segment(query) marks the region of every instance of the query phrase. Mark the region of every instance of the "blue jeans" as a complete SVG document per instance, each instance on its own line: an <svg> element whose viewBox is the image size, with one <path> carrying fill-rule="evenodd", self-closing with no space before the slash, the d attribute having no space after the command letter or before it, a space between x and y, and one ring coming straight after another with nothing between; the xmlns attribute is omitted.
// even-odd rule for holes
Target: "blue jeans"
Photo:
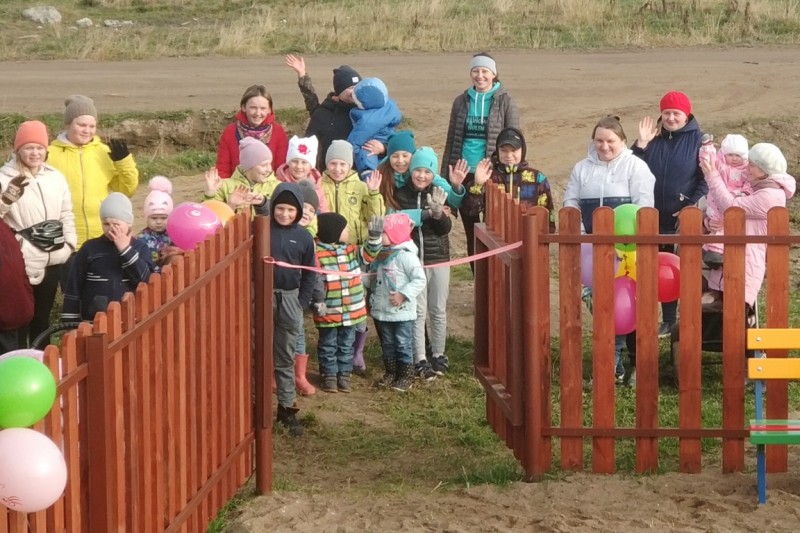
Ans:
<svg viewBox="0 0 800 533"><path fill-rule="evenodd" d="M319 333L318 347L318 357L320 365L320 375L336 375L340 373L351 373L353 368L354 344L355 340L356 326L338 326L334 327L317 328Z"/></svg>
<svg viewBox="0 0 800 533"><path fill-rule="evenodd" d="M635 332L624 335L615 335L615 376L625 375L625 370L622 358L622 349L627 346L632 369L635 369L636 363L636 339Z"/></svg>
<svg viewBox="0 0 800 533"><path fill-rule="evenodd" d="M376 328L379 332L383 355L384 360L395 360L399 363L409 364L413 364L413 352L414 330L415 320L395 322L381 321L375 320Z"/></svg>

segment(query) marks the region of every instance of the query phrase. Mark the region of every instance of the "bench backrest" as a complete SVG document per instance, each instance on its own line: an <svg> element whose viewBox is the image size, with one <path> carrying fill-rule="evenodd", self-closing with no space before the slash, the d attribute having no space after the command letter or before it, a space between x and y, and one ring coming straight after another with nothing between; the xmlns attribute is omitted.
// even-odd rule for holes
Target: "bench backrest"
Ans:
<svg viewBox="0 0 800 533"><path fill-rule="evenodd" d="M764 328L760 329L748 329L747 334L747 350L767 350L771 349L786 350L800 349L800 329L780 328ZM748 378L753 379L777 379L800 380L800 359L792 358L750 358L748 362Z"/></svg>

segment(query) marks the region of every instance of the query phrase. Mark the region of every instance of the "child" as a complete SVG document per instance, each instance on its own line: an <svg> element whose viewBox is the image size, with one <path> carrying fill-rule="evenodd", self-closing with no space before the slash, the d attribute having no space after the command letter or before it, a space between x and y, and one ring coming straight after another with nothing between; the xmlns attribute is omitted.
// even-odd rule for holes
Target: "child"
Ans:
<svg viewBox="0 0 800 533"><path fill-rule="evenodd" d="M353 108L350 112L353 128L346 140L353 146L354 154L355 168L364 181L378 165L378 154L363 148L367 142L373 140L386 144L390 136L394 133L394 128L402 121L402 115L394 101L388 97L388 90L383 82L377 78L365 78L356 85L353 92L354 100L357 107Z"/></svg>
<svg viewBox="0 0 800 533"><path fill-rule="evenodd" d="M368 221L374 216L383 216L385 212L383 198L380 193L381 176L375 173L364 183L359 178L357 173L352 169L353 159L353 148L347 141L334 140L326 152L326 170L323 174L322 184L327 204L332 211L342 215L347 220L348 234L347 243L361 245L368 239ZM367 336L365 321L357 327L355 346L354 365L359 373L366 370L363 351Z"/></svg>
<svg viewBox="0 0 800 533"><path fill-rule="evenodd" d="M748 153L748 180L753 192L749 195L738 196L730 190L720 172L706 161L700 164L708 185L708 199L713 199L722 211L730 207L741 207L745 213L747 235L766 235L768 211L774 207L785 207L787 202L796 192L796 179L787 173L787 162L779 148L770 143L760 143L753 146ZM752 243L746 245L745 260L745 301L749 306L754 306L766 272L766 243ZM723 269L716 269L709 273L709 288L714 291L723 291Z"/></svg>
<svg viewBox="0 0 800 533"><path fill-rule="evenodd" d="M221 180L216 168L211 169L205 173L207 188L203 198L207 200L213 199L225 202L238 213L248 207L253 218L256 214L265 215L269 213L269 198L279 183L272 171L272 154L269 148L262 142L247 136L239 142L240 155L240 161L231 177L225 181Z"/></svg>
<svg viewBox="0 0 800 533"><path fill-rule="evenodd" d="M116 192L111 194L101 203L99 211L104 235L86 241L77 253L71 267L65 289L62 317L63 322L73 322L83 320L92 320L97 312L105 311L109 302L120 301L126 292L134 291L140 282L147 282L155 267L151 259L150 251L145 244L132 236L131 228L134 221L132 205L127 196Z"/></svg>
<svg viewBox="0 0 800 533"><path fill-rule="evenodd" d="M417 255L418 250L411 239L412 222L406 213L395 213L385 217L382 238L383 248L371 266L371 271L377 275L365 277L365 285L371 290L370 303L371 313L379 331L385 369L385 373L381 382L399 392L404 392L411 386L414 369L414 327L417 316L417 298L425 291L427 280Z"/></svg>
<svg viewBox="0 0 800 533"><path fill-rule="evenodd" d="M314 395L316 391L315 387L308 381L306 375L309 355L306 350L305 327L305 321L301 314L299 325L299 331L295 347L295 382L296 388L301 395L306 396ZM303 195L303 215L298 225L306 229L312 237L316 237L317 227L317 211L319 202L314 183L308 179L301 179L298 183ZM312 295L312 304L317 304L324 301L325 295L321 288Z"/></svg>
<svg viewBox="0 0 800 533"><path fill-rule="evenodd" d="M736 134L729 134L722 141L719 152L714 154L708 160L716 169L729 191L735 196L749 194L752 190L748 181L748 141L744 136ZM707 194L704 224L711 235L724 235L723 211L719 206L714 197ZM703 262L713 270L722 266L724 247L723 243L710 243L703 246Z"/></svg>
<svg viewBox="0 0 800 533"><path fill-rule="evenodd" d="M350 393L350 376L353 369L354 346L357 326L365 322L367 313L361 276L345 277L334 274L325 274L323 278L325 290L325 314L317 313L314 318L319 333L318 352L323 391L331 393L341 392ZM348 237L347 219L336 213L324 213L319 215L318 243L316 251L317 259L323 269L339 272L360 274L360 265L372 262L381 248L382 217L376 216L369 222L369 239L362 247L352 244L346 244Z"/></svg>
<svg viewBox="0 0 800 533"><path fill-rule="evenodd" d="M304 180L312 184L318 197L316 203L315 212L328 212L329 210L322 186L322 175L314 166L317 156L318 141L316 137L300 138L293 136L289 143L289 148L287 156L287 162L276 170L275 175L278 181L299 183ZM315 217L307 227L311 233L312 237L316 237L317 225Z"/></svg>
<svg viewBox="0 0 800 533"><path fill-rule="evenodd" d="M414 229L413 239L418 248L421 262L426 268L427 289L419 294L417 304L417 315L414 334L414 350L415 370L420 377L427 380L435 379L436 375L443 375L448 370L448 360L445 354L446 324L446 306L449 290L450 270L448 266L438 267L430 266L450 261L449 236L452 226L451 220L444 210L447 196L446 191L432 184L439 160L431 147L422 147L415 152L410 163L411 179L405 186L397 190L395 198L402 209L422 209L421 226ZM432 355L430 363L426 358L425 344L426 316L430 319L431 331L430 335Z"/></svg>
<svg viewBox="0 0 800 533"><path fill-rule="evenodd" d="M403 131L398 132L391 136L387 145L387 155L377 169L382 174L381 185L381 191L388 208L392 211L400 211L394 199L394 191L406 184L410 176L409 164L416 149L413 131ZM467 174L468 168L464 159L457 161L455 166L450 167L450 183L436 173L433 184L444 189L448 193L447 202L450 207L457 210L461 205L467 191L462 184ZM418 218L409 213L413 221L419 222Z"/></svg>
<svg viewBox="0 0 800 533"><path fill-rule="evenodd" d="M274 267L273 310L273 346L274 368L278 402L277 422L286 427L292 437L303 436L304 429L296 417L298 409L295 405L295 375L294 356L299 325L304 310L310 307L316 276L313 272L306 270ZM307 231L299 226L303 211L303 197L299 185L292 183L281 183L276 188L270 204L271 224L270 239L270 255L276 260L298 265L312 267L316 266L313 240Z"/></svg>
<svg viewBox="0 0 800 533"><path fill-rule="evenodd" d="M555 233L555 211L553 203L550 184L546 176L538 170L530 166L526 159L527 146L522 132L516 128L509 127L502 130L497 138L496 149L492 156L479 162L475 171L474 184L470 187L468 197L461 208L471 216L477 216L483 213L485 208L485 183L490 180L502 186L526 208L542 205L548 209L550 231Z"/></svg>
<svg viewBox="0 0 800 533"><path fill-rule="evenodd" d="M151 191L145 199L143 212L146 218L147 227L141 231L137 238L147 246L151 253L151 261L159 268L168 263L170 257L181 251L174 246L166 230L166 223L169 215L173 209L173 201L171 196L172 188L171 182L165 176L155 176L148 182L148 187Z"/></svg>

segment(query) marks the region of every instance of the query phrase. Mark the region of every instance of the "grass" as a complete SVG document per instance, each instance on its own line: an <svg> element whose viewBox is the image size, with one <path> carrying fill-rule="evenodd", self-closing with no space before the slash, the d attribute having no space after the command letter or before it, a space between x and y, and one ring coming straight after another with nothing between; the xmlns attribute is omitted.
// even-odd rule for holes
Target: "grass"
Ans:
<svg viewBox="0 0 800 533"><path fill-rule="evenodd" d="M100 60L213 55L250 56L296 52L307 54L401 51L469 51L494 48L500 42L504 48L570 48L677 46L721 44L797 43L800 27L797 0L694 0L687 2L672 0L417 0L381 0L366 4L352 0L306 0L296 3L270 2L257 3L247 0L54 0L48 3L61 11L63 23L50 27L38 27L20 15L30 4L23 0L9 0L0 5L0 19L6 21L0 40L0 60L63 58ZM119 30L102 26L105 19L130 20L134 25ZM94 20L94 27L77 29L74 23L85 16Z"/></svg>

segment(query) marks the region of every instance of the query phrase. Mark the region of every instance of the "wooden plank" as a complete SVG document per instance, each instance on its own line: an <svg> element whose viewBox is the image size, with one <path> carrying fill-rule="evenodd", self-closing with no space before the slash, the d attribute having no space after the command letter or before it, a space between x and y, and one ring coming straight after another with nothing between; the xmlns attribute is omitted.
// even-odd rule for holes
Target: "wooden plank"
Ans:
<svg viewBox="0 0 800 533"><path fill-rule="evenodd" d="M189 444L191 440L189 435L187 357L190 340L188 333L191 329L188 323L188 317L189 301L179 306L175 311L173 318L175 337L173 348L176 377L176 392L175 405L177 409L175 424L177 462L176 466L178 489L176 513L180 511L189 499L189 491L193 469L189 468ZM174 270L174 294L181 294L188 284L187 273L188 263L183 256L178 256L173 260Z"/></svg>
<svg viewBox="0 0 800 533"><path fill-rule="evenodd" d="M593 426L599 428L613 428L615 424L614 342L615 326L613 308L613 280L615 273L613 269L615 252L613 244L594 244L593 249L593 277L594 281L593 294L593 337L592 400ZM613 473L615 469L615 443L613 438L595 437L592 442L592 472L597 473ZM600 207L593 212L593 234L612 235L614 231L614 211L607 207Z"/></svg>
<svg viewBox="0 0 800 533"><path fill-rule="evenodd" d="M701 350L702 328L697 326L702 323L702 309L699 304L702 290L702 247L697 244L680 245L680 300L681 304L679 324L679 362L677 370L679 385L679 427L684 428L702 428L702 411ZM698 474L701 470L702 453L701 440L693 438L681 438L679 444L679 467L681 472ZM679 216L680 235L699 235L702 231L702 213L693 207L682 210Z"/></svg>
<svg viewBox="0 0 800 533"><path fill-rule="evenodd" d="M646 429L658 428L659 422L658 418L659 388L658 303L658 246L653 244L641 244L636 247L636 269L637 273L636 286L636 325L637 329L636 350L636 427ZM636 438L636 472L649 474L658 470L658 438ZM659 233L659 213L653 208L641 208L637 214L637 235L655 235Z"/></svg>
<svg viewBox="0 0 800 533"><path fill-rule="evenodd" d="M151 523L158 530L163 529L168 522L166 515L167 500L166 493L167 489L166 468L165 462L167 455L165 447L165 418L164 407L165 403L164 384L167 380L164 374L165 353L168 345L164 343L164 325L167 319L162 319L153 326L149 344L152 348L150 380L151 398L149 409L151 413L151 427L150 434L153 457L151 463L153 484L153 511L154 515ZM162 276L156 275L151 277L148 284L149 288L150 303L148 315L156 311L163 304Z"/></svg>
<svg viewBox="0 0 800 533"><path fill-rule="evenodd" d="M744 294L745 244L730 244L725 246L725 266L723 274L723 287L725 295L723 306L725 319L723 327L723 428L730 429L744 426L744 366L741 361L745 353L745 303ZM744 468L744 439L723 439L722 448L722 472L741 472ZM726 210L724 220L725 235L740 235L744 233L745 215L743 209L734 207Z"/></svg>
<svg viewBox="0 0 800 533"><path fill-rule="evenodd" d="M52 407L44 419L45 432L62 452L66 451L65 428L70 422L64 415L64 405L68 390L57 394ZM65 499L63 495L57 501L44 512L38 513L32 526L34 531L43 532L48 528L52 531L64 531L65 525ZM60 380L60 375L63 370L63 365L60 361L58 349L51 345L44 350L44 357L43 361L54 377L57 384Z"/></svg>
<svg viewBox="0 0 800 533"><path fill-rule="evenodd" d="M136 387L139 393L136 404L136 417L141 431L139 453L135 460L141 486L140 491L143 514L141 518L141 523L145 530L158 530L158 522L153 499L155 492L155 482L152 463L154 456L152 434L154 430L151 407L153 386L151 342L152 338L151 332L147 329L139 330L139 340L133 344L132 357L136 362ZM145 320L150 311L150 285L140 284L135 294L135 303L137 322Z"/></svg>
<svg viewBox="0 0 800 533"><path fill-rule="evenodd" d="M163 388L162 394L164 410L164 464L163 473L166 492L166 499L164 513L166 522L169 523L179 510L179 485L177 463L177 436L176 432L178 411L177 404L177 376L175 360L176 356L175 345L175 312L164 317L163 328L163 341L164 349L162 353L163 363L161 380ZM162 302L168 301L174 296L175 274L173 266L169 265L163 269L161 274L162 286Z"/></svg>
<svg viewBox="0 0 800 533"><path fill-rule="evenodd" d="M188 302L186 317L186 333L185 342L187 346L186 357L191 357L191 363L186 360L186 414L188 421L188 472L189 476L188 493L190 501L205 479L201 463L202 457L199 452L202 437L199 433L198 406L198 395L197 368L201 366L201 360L202 354L198 353L199 343L197 338L199 321L199 298L195 292ZM198 259L197 251L195 250L186 255L186 276L187 284L191 285L199 276ZM189 529L193 531L199 531L203 529L203 525L198 518L197 513L193 513L189 518Z"/></svg>
<svg viewBox="0 0 800 533"><path fill-rule="evenodd" d="M67 466L67 484L64 497L65 517L64 527L66 531L82 532L81 507L81 486L80 437L78 399L79 384L76 385L65 391L62 396L63 407L64 455ZM71 332L62 337L60 358L63 375L69 374L78 367L77 363L75 342L76 332Z"/></svg>

